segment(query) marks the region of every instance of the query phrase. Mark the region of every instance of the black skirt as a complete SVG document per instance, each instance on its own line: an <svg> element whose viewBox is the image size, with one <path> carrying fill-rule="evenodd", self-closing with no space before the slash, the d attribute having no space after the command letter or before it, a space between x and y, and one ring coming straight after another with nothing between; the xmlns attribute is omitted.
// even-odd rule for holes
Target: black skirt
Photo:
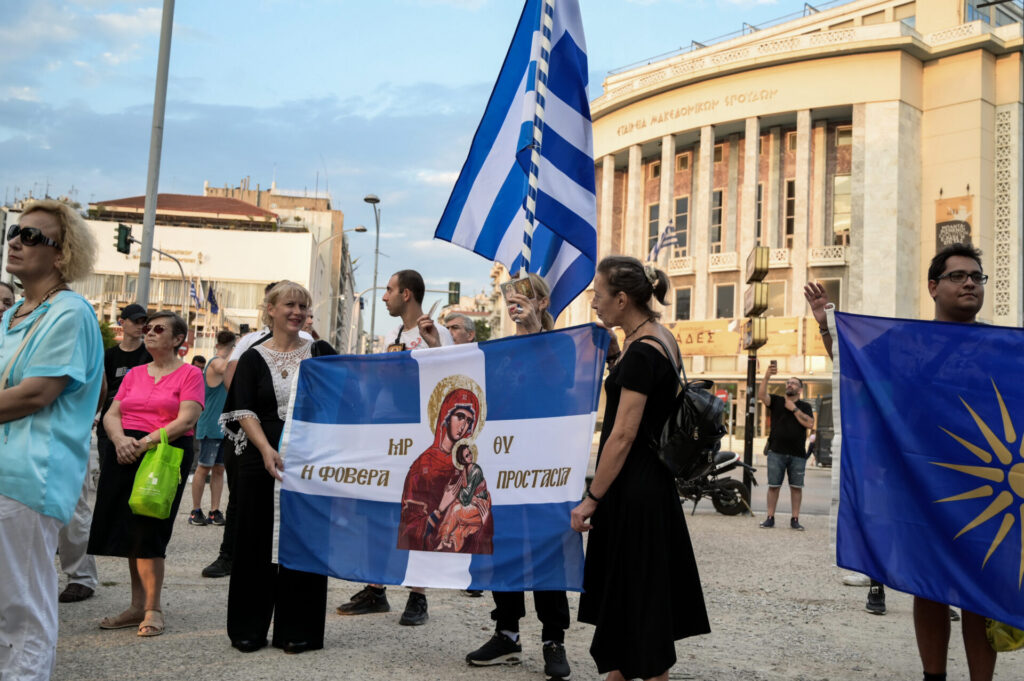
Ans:
<svg viewBox="0 0 1024 681"><path fill-rule="evenodd" d="M136 473L144 457L131 464L124 465L117 462L114 444L108 440L100 440L100 473L88 547L88 554L137 558L164 558L193 458L193 437L183 436L171 442L172 446L183 449L184 453L180 471L180 479L169 517L163 520L134 514L128 504ZM140 431L126 430L125 435L135 438L143 438L147 433Z"/></svg>

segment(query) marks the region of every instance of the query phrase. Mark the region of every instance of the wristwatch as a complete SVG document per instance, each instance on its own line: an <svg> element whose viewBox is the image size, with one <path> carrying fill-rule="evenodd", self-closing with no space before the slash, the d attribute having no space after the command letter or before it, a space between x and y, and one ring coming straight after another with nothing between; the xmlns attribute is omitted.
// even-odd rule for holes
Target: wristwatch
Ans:
<svg viewBox="0 0 1024 681"><path fill-rule="evenodd" d="M153 441L151 437L148 434L144 436L143 440L146 445L146 448L149 449L153 445Z"/></svg>

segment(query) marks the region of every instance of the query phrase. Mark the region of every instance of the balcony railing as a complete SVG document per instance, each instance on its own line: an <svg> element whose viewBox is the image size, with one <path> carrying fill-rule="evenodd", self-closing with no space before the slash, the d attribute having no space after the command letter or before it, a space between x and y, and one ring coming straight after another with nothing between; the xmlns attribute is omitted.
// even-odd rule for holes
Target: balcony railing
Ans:
<svg viewBox="0 0 1024 681"><path fill-rule="evenodd" d="M808 266L841 266L846 265L846 246L840 245L825 246L811 247L808 253Z"/></svg>
<svg viewBox="0 0 1024 681"><path fill-rule="evenodd" d="M685 275L694 273L693 256L680 256L670 258L668 262L668 275Z"/></svg>
<svg viewBox="0 0 1024 681"><path fill-rule="evenodd" d="M734 271L739 269L738 262L738 254L735 252L727 252L723 253L713 253L709 255L708 270L712 272Z"/></svg>
<svg viewBox="0 0 1024 681"><path fill-rule="evenodd" d="M769 259L769 268L786 268L790 267L790 249L786 248L774 248L770 250Z"/></svg>

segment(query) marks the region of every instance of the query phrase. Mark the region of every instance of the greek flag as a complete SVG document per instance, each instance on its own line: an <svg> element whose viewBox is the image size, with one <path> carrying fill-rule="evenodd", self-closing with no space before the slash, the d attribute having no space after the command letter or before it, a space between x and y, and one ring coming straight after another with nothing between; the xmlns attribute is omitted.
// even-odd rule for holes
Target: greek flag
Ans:
<svg viewBox="0 0 1024 681"><path fill-rule="evenodd" d="M190 283L190 294L191 298L195 305L196 309L202 309L203 306L201 294L202 292L201 285L201 281L200 283L198 293L196 284L193 279Z"/></svg>
<svg viewBox="0 0 1024 681"><path fill-rule="evenodd" d="M661 235L659 240L651 250L648 257L648 262L657 262L660 252L665 249L678 245L678 239L673 225L670 221L666 226Z"/></svg>
<svg viewBox="0 0 1024 681"><path fill-rule="evenodd" d="M293 387L288 416L279 450L286 465L280 490L277 561L287 567L360 582L446 588L502 590L581 590L583 557L582 537L571 529L569 515L582 496L589 460L609 333L593 324L547 333L409 352L324 357L303 361Z"/></svg>
<svg viewBox="0 0 1024 681"><path fill-rule="evenodd" d="M434 236L501 263L516 275L525 262L527 270L542 275L551 289L551 313L556 317L593 279L597 254L595 173L589 101L586 49L578 0L527 0L512 42L463 167ZM527 221L533 224L532 238L528 235Z"/></svg>

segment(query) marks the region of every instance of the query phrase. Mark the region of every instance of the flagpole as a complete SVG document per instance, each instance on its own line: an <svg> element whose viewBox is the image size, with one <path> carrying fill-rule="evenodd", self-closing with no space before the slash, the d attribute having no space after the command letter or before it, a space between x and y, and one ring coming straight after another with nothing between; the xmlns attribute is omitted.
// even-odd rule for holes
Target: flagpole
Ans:
<svg viewBox="0 0 1024 681"><path fill-rule="evenodd" d="M551 44L555 0L540 0L540 27L541 37L535 54L537 69L535 84L536 99L533 130L533 140L531 145L530 166L528 177L529 187L526 199L524 239L522 251L523 265L520 270L520 278L528 277L535 226L535 213L539 181L538 177L542 143L545 101L548 93L547 82Z"/></svg>

